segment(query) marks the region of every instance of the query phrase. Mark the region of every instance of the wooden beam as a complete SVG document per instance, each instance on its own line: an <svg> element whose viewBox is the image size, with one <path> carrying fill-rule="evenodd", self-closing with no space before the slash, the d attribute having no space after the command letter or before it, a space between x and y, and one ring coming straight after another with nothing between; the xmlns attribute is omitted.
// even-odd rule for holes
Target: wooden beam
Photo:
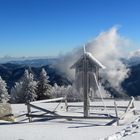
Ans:
<svg viewBox="0 0 140 140"><path fill-rule="evenodd" d="M50 114L57 115L59 115L54 112L40 107L34 105L30 103L29 106L33 108L37 109Z"/></svg>
<svg viewBox="0 0 140 140"><path fill-rule="evenodd" d="M118 111L116 102L114 100L115 112L117 119L118 117ZM119 126L119 118L117 121L117 126Z"/></svg>
<svg viewBox="0 0 140 140"><path fill-rule="evenodd" d="M57 116L45 115L41 115L31 114L29 116L31 117L42 118L46 117L47 118L62 119L107 119L105 120L112 119L119 119L115 117L97 117L95 116L91 117L93 116L89 117L77 116L59 116L61 115ZM27 116L28 116L28 115L27 114Z"/></svg>
<svg viewBox="0 0 140 140"><path fill-rule="evenodd" d="M127 107L126 108L125 112L119 117L117 118L119 119L115 119L105 125L111 125L115 123L116 121L118 126L119 124L119 120L124 119L125 116L129 113L134 111L135 109L133 106L134 99L132 96L131 99ZM118 115L119 114L115 115L118 116ZM115 104L115 106L116 106L116 105ZM117 108L118 108L118 107L117 106Z"/></svg>
<svg viewBox="0 0 140 140"><path fill-rule="evenodd" d="M107 126L111 125L115 123L120 119L118 118L116 118L114 119L105 125Z"/></svg>
<svg viewBox="0 0 140 140"><path fill-rule="evenodd" d="M68 105L67 107L69 108L70 107L83 107L83 105ZM91 106L93 105L89 106L89 107L93 108L91 107L96 108L104 108L104 106L93 106L95 105ZM117 108L127 109L126 108L128 107L126 106L117 106ZM116 108L113 106L106 106L106 108L114 108L112 109ZM130 108L132 108L131 106Z"/></svg>
<svg viewBox="0 0 140 140"><path fill-rule="evenodd" d="M134 102L133 101L132 106L134 109L133 114L136 115L137 115L137 111L136 113Z"/></svg>
<svg viewBox="0 0 140 140"><path fill-rule="evenodd" d="M134 108L131 109L124 113L118 118L123 119L124 119L127 114L134 111L136 109Z"/></svg>
<svg viewBox="0 0 140 140"><path fill-rule="evenodd" d="M135 109L135 107L134 109L132 105L134 101L134 97L131 97L131 99L128 104L128 105L125 111L119 118L122 119L130 112L134 111Z"/></svg>
<svg viewBox="0 0 140 140"><path fill-rule="evenodd" d="M0 119L6 117L11 117L15 115L13 114L6 114L8 115L0 116Z"/></svg>
<svg viewBox="0 0 140 140"><path fill-rule="evenodd" d="M65 98L65 107L66 111L68 111L68 107L67 98Z"/></svg>
<svg viewBox="0 0 140 140"><path fill-rule="evenodd" d="M54 102L58 101L65 100L65 97L59 97L61 98L56 98L52 99L42 100L30 102L30 103L34 104L39 103L45 103Z"/></svg>
<svg viewBox="0 0 140 140"><path fill-rule="evenodd" d="M126 112L129 110L132 105L133 101L134 101L134 97L131 97L131 99L125 111Z"/></svg>
<svg viewBox="0 0 140 140"><path fill-rule="evenodd" d="M31 113L30 101L28 101L26 105L27 105L27 114L30 115ZM32 121L32 118L28 116L29 123L30 122Z"/></svg>

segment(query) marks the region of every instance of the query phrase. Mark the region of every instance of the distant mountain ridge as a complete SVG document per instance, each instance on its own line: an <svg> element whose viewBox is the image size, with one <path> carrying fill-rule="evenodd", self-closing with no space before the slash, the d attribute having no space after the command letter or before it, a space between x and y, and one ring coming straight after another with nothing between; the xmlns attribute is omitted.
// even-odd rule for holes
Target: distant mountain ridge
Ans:
<svg viewBox="0 0 140 140"><path fill-rule="evenodd" d="M19 57L19 58L7 56L5 57L0 58L0 64L10 63L14 64L27 65L37 67L46 65L54 63L57 61L57 58L42 57Z"/></svg>
<svg viewBox="0 0 140 140"><path fill-rule="evenodd" d="M26 65L34 67L38 67L51 64L56 63L58 63L56 62L60 59L56 57L57 58L45 57L14 57L6 56L1 58L0 59L0 64L8 63L17 64L23 65L27 66ZM140 48L139 50L132 52L127 55L127 57L122 58L122 61L128 66L132 66L140 64Z"/></svg>
<svg viewBox="0 0 140 140"><path fill-rule="evenodd" d="M57 58L40 58L36 59L24 60L18 61L20 60L16 61L10 61L9 63L22 65L34 67L39 67L47 65L50 65L51 63L51 65L57 62Z"/></svg>
<svg viewBox="0 0 140 140"><path fill-rule="evenodd" d="M15 82L19 81L21 77L22 77L25 70L25 69L29 69L34 75L35 80L37 80L39 77L40 72L43 67L47 72L49 74L47 75L51 78L49 78L51 86L52 84L53 86L55 82L56 83L59 85L67 85L71 84L70 80L68 80L65 75L66 74L63 74L54 68L50 64L48 65L43 66L39 67L32 67L28 65L24 65L8 63L4 63L6 64L0 64L0 74L3 79L7 82L8 88L9 89L11 89L12 86L14 86Z"/></svg>
<svg viewBox="0 0 140 140"><path fill-rule="evenodd" d="M50 84L53 85L56 83L59 85L68 85L72 83L70 79L65 75L66 74L59 71L59 70L52 66L56 63L58 62L56 58L55 59L51 58L53 59L39 59L16 61L11 61L10 63L0 64L0 74L5 81L7 82L8 88L9 89L11 89L12 86L14 86L15 82L19 81L19 80L22 76L25 70L26 69L30 69L35 76L36 81L39 77L39 74L42 68L45 68L50 78ZM130 69L131 73L130 73L129 77L122 82L122 87L126 92L129 96L140 96L140 62L137 58L137 63L128 65L129 60L122 60ZM114 89L110 86L108 86L104 88L113 94L117 97L117 96L119 93ZM136 56L139 58L139 55ZM133 57L135 56L134 54ZM109 84L108 82L107 84ZM106 86L105 84L104 86Z"/></svg>

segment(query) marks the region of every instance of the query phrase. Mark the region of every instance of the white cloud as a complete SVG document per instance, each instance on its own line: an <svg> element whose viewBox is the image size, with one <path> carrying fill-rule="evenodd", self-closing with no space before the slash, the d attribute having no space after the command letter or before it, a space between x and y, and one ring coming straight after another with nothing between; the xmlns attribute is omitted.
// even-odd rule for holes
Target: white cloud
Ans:
<svg viewBox="0 0 140 140"><path fill-rule="evenodd" d="M129 46L129 40L124 38L119 35L117 31L117 27L113 27L107 31L101 33L94 39L86 44L86 51L88 51L102 63L106 68L106 69L101 71L101 77L102 75L103 79L107 79L111 84L114 87L118 89L121 89L120 85L123 80L128 76L127 72L128 74L129 69L127 69L120 59L124 57L125 55L122 51L123 49L121 48L128 46ZM72 70L70 70L70 66L78 59L83 52L82 47L80 48L74 49L73 51L69 53L59 57L59 63L55 66L58 68L63 72L65 72L69 77L74 78L74 71Z"/></svg>

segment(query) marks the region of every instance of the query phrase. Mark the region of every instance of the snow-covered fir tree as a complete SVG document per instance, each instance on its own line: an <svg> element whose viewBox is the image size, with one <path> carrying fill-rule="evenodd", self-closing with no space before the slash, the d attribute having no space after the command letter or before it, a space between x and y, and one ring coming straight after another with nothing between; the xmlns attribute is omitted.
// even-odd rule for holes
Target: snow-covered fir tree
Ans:
<svg viewBox="0 0 140 140"><path fill-rule="evenodd" d="M44 68L43 68L40 74L39 82L38 82L37 86L37 90L38 100L45 99L49 99L51 96L51 85L49 84L50 80L49 82L49 75L48 77L47 73Z"/></svg>
<svg viewBox="0 0 140 140"><path fill-rule="evenodd" d="M37 82L35 81L34 80L33 74L31 72L30 74L28 70L25 70L23 77L22 77L20 82L18 84L18 81L12 89L11 92L12 102L19 103L24 103L30 101L35 101L37 98L36 89L37 91Z"/></svg>
<svg viewBox="0 0 140 140"><path fill-rule="evenodd" d="M3 103L7 103L5 102L9 101L10 96L9 96L6 86L7 88L7 85L5 81L1 78L1 75L0 77L0 102Z"/></svg>
<svg viewBox="0 0 140 140"><path fill-rule="evenodd" d="M28 70L25 70L24 75L22 79L22 83L23 81L22 85L22 89L24 93L25 99L24 97L25 102L31 101L35 101L37 98L36 90L37 86L37 82L35 81L34 80L33 74L31 72L30 74Z"/></svg>
<svg viewBox="0 0 140 140"><path fill-rule="evenodd" d="M22 83L24 82L16 82L14 87L12 87L11 92L10 96L11 94L11 102L14 103L24 103L25 102L24 98L25 98L24 94L24 90L22 88Z"/></svg>

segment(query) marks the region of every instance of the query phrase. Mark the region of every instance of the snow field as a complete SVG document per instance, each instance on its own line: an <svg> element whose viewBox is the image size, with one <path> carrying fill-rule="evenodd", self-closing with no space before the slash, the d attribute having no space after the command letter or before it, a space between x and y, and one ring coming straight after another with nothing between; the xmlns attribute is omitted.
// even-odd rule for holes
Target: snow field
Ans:
<svg viewBox="0 0 140 140"><path fill-rule="evenodd" d="M104 126L104 124L108 121L104 120L88 120L74 119L70 121L71 120L61 119L57 119L46 121L48 120L42 120L32 119L37 121L30 123L28 123L28 120L24 114L26 114L27 110L25 105L23 104L13 104L12 106L13 112L15 116L18 116L15 123L11 123L4 121L0 121L0 140L54 140L106 140L120 140L118 139L128 140L134 137L136 139L140 137L140 128L139 130L140 120L139 114L140 108L140 102L135 100L136 110L138 114L139 115L133 116L131 116L132 114L127 115L127 119L123 123L123 125L117 126L115 124L111 126ZM78 116L82 115L83 108L69 108L68 112L65 111L65 107L63 102L56 110L58 114L65 115L74 115ZM39 103L38 106L46 108L50 110L52 110L56 107L58 103ZM92 110L91 108L91 113L93 113L92 115L96 115L94 113L99 112L103 114L107 113L103 110ZM117 101L118 106L119 105L127 105L129 101ZM113 105L113 100L108 100L104 102L107 104L105 105ZM91 103L93 105L101 105L103 104L99 101ZM108 110L110 114L115 114L115 110ZM82 105L82 103L67 103L69 104ZM33 109L32 111L38 111L34 109ZM36 112L39 114L42 112ZM121 113L124 111L120 112Z"/></svg>

